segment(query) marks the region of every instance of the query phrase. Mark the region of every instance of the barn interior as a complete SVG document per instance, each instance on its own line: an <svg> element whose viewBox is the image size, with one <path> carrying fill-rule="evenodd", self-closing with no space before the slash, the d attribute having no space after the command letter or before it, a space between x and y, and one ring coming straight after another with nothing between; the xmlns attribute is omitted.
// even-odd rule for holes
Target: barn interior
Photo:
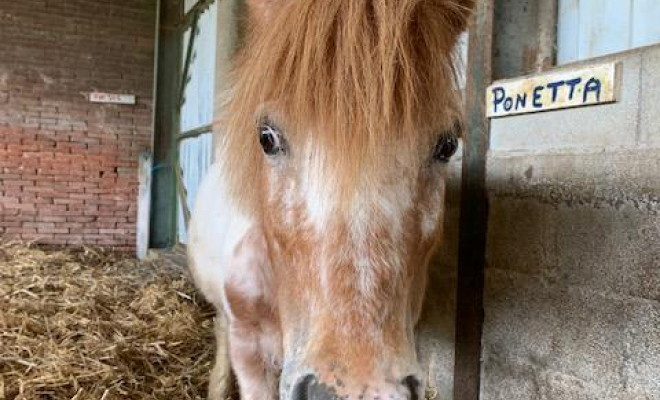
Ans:
<svg viewBox="0 0 660 400"><path fill-rule="evenodd" d="M660 73L660 3L655 0L479 0L470 30L456 51L464 57L464 92L466 127L459 154L451 162L444 241L432 267L424 314L418 329L419 353L437 399L483 400L655 400L660 399ZM0 241L59 248L107 248L139 258L134 268L185 263L186 229L199 183L214 159L214 145L223 128L216 123L235 50L240 46L245 12L242 0L3 0L0 4ZM577 107L569 106L510 115L491 115L486 95L495 85L543 81L545 76L590 71L603 66L612 71L611 100ZM14 398L20 379L0 365L0 399ZM0 284L0 315L28 295ZM33 399L75 399L82 385L63 392L41 387ZM21 319L0 318L0 363L10 330L20 329ZM9 250L0 250L0 278L19 281L9 273ZM139 398L113 391L110 379L101 398ZM26 370L39 367L28 350L20 356ZM210 325L189 337L209 338ZM205 392L191 392L190 398L205 398ZM22 252L11 245L11 256Z"/></svg>

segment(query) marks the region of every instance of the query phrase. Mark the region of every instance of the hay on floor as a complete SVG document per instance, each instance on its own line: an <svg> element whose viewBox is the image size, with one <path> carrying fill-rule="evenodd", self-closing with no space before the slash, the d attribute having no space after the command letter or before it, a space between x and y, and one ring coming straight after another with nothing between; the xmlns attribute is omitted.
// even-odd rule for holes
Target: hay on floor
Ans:
<svg viewBox="0 0 660 400"><path fill-rule="evenodd" d="M213 322L213 309L201 300L184 271L160 267L155 263L139 263L129 257L93 249L49 251L12 244L0 244L0 399L34 400L39 399L103 399L162 399L173 400L204 399L214 355Z"/></svg>

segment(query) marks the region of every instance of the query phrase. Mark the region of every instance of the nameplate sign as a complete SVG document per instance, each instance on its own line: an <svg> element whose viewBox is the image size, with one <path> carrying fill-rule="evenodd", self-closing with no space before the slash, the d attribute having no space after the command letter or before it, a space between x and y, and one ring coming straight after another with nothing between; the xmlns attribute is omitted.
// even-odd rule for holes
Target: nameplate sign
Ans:
<svg viewBox="0 0 660 400"><path fill-rule="evenodd" d="M532 76L519 79L496 82L487 89L487 116L491 118L553 110L616 102L619 87L620 63L611 63L591 67Z"/></svg>
<svg viewBox="0 0 660 400"><path fill-rule="evenodd" d="M130 105L136 105L136 95L121 94L117 94L97 92L92 92L89 96L89 101L93 103L111 104Z"/></svg>

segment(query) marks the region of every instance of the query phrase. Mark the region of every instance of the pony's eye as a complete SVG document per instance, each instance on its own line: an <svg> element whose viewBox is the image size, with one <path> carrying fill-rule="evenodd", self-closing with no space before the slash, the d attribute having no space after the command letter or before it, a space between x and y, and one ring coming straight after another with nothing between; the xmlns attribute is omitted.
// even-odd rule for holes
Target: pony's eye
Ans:
<svg viewBox="0 0 660 400"><path fill-rule="evenodd" d="M458 148L458 140L455 135L451 134L441 136L435 148L433 158L438 161L443 162L448 162L450 159L456 152Z"/></svg>
<svg viewBox="0 0 660 400"><path fill-rule="evenodd" d="M259 140L265 154L271 156L273 156L285 152L284 140L281 136L280 132L273 126L267 122L260 123L259 132Z"/></svg>

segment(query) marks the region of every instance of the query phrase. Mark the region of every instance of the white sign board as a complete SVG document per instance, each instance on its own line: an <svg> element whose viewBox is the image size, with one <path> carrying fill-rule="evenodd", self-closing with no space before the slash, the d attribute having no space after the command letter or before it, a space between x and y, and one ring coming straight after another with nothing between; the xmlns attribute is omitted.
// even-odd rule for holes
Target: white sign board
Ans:
<svg viewBox="0 0 660 400"><path fill-rule="evenodd" d="M128 105L136 105L136 95L121 94L117 94L97 92L92 92L89 96L89 101L93 103L115 104Z"/></svg>
<svg viewBox="0 0 660 400"><path fill-rule="evenodd" d="M487 106L487 116L490 118L591 105L616 102L619 86L620 66L617 62L585 68L537 75L512 80L498 81L491 85L487 90L486 98Z"/></svg>

